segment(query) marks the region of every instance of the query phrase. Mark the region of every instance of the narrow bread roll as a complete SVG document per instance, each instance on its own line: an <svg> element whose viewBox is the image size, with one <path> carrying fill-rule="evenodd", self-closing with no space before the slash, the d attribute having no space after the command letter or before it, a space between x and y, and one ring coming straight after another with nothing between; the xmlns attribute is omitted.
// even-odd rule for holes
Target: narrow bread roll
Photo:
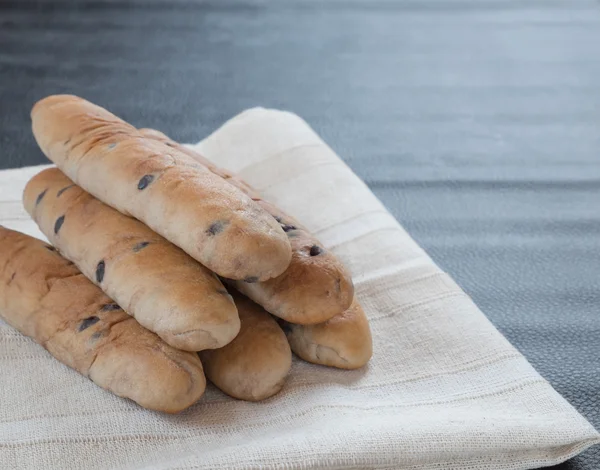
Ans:
<svg viewBox="0 0 600 470"><path fill-rule="evenodd" d="M142 134L149 138L153 138L164 142L172 148L185 152L210 170L247 194L277 221L288 235L292 248L292 260L286 271L278 277L263 282L251 283L240 281L227 281L238 290L265 308L268 312L287 321L298 324L314 324L324 322L348 309L352 301L354 290L350 274L341 262L330 252L304 227L296 220L279 209L274 205L262 199L256 191L240 178L225 170L219 168L193 150L174 142L158 131L150 129L141 129Z"/></svg>
<svg viewBox="0 0 600 470"><path fill-rule="evenodd" d="M312 363L346 369L355 369L364 366L372 356L372 339L369 324L365 314L358 301L354 300L351 307L341 314L336 316L324 323L315 325L296 325L282 321L292 351L301 358Z"/></svg>
<svg viewBox="0 0 600 470"><path fill-rule="evenodd" d="M239 399L251 401L259 401L274 395L281 390L291 366L292 355L285 334L274 319L260 306L239 294L234 295L241 322L240 334L229 344L223 348L201 352L200 356L203 362L207 378L226 394Z"/></svg>
<svg viewBox="0 0 600 470"><path fill-rule="evenodd" d="M136 129L104 109L75 96L58 95L45 98L34 106L31 114L33 133L42 151L71 179L94 196L123 213L137 218L210 269L223 277L251 282L263 281L280 275L290 263L291 251L289 241L279 224L246 195L230 185L185 154L154 139L147 139Z"/></svg>
<svg viewBox="0 0 600 470"><path fill-rule="evenodd" d="M172 413L179 412L196 402L204 393L205 383L201 362L195 353L179 351L166 344L157 336L141 326L98 288L82 275L73 264L60 256L54 248L36 239L0 226L0 316L8 323L46 348L55 358L89 378L98 385L119 396L129 398L146 408Z"/></svg>
<svg viewBox="0 0 600 470"><path fill-rule="evenodd" d="M222 347L237 335L240 324L234 302L216 275L136 219L131 218L104 204L76 185L57 168L50 168L34 176L27 184L23 197L25 208L49 240L65 257L74 262L87 277L99 286L142 325L157 334L166 342L176 348L191 351Z"/></svg>

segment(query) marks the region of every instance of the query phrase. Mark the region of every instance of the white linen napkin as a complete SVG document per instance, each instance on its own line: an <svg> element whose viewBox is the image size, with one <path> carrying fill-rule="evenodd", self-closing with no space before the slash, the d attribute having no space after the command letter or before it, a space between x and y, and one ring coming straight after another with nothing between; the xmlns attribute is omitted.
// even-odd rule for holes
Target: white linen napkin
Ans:
<svg viewBox="0 0 600 470"><path fill-rule="evenodd" d="M266 197L303 222L348 265L354 276L356 292L372 323L375 356L367 367L357 371L342 371L296 361L282 393L259 404L237 401L210 387L199 403L179 415L171 416L149 411L102 390L49 356L42 348L0 321L0 460L2 468L87 469L295 468L527 469L560 463L600 441L600 434L548 384L488 321L465 293L433 263L356 175L348 168L302 119L290 113L258 108L241 113L196 146L206 157L242 176ZM21 193L27 179L43 167L0 171L0 224L43 238L21 207Z"/></svg>

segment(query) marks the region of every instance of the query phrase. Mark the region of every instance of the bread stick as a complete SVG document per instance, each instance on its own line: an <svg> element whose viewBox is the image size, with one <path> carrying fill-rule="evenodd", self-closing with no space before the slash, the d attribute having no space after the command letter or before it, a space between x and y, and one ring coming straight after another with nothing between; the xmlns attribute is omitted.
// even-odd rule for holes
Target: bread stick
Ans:
<svg viewBox="0 0 600 470"><path fill-rule="evenodd" d="M292 350L297 355L308 362L345 369L355 369L364 366L372 356L372 339L369 324L366 316L358 301L354 300L352 306L344 312L321 324L311 325L296 325L286 322L282 323Z"/></svg>
<svg viewBox="0 0 600 470"><path fill-rule="evenodd" d="M284 333L275 320L263 308L241 295L233 293L241 321L241 331L234 340L223 348L205 351L200 353L207 377L212 382L226 394L242 400L257 401L270 397L279 392L291 367L291 350Z"/></svg>
<svg viewBox="0 0 600 470"><path fill-rule="evenodd" d="M54 248L36 239L0 226L0 316L8 323L43 346L57 359L90 379L99 386L119 396L131 399L146 408L172 413L185 409L198 400L204 392L205 382L201 363L196 354L175 349L163 342L159 337L145 329L79 272L75 265L59 255Z"/></svg>
<svg viewBox="0 0 600 470"><path fill-rule="evenodd" d="M238 290L265 308L268 312L287 321L298 324L314 324L323 322L343 312L351 306L354 290L352 280L349 272L340 261L299 222L272 204L262 199L254 189L240 178L229 172L220 168L193 150L174 142L161 132L151 129L140 129L141 133L148 138L159 140L172 148L186 153L213 172L247 194L277 221L288 235L292 248L292 260L286 271L279 276L264 282L250 283L239 281L226 281Z"/></svg>
<svg viewBox="0 0 600 470"><path fill-rule="evenodd" d="M104 204L76 185L56 168L49 168L34 176L27 184L23 196L25 208L49 240L88 277L145 327L159 335L164 341L176 348L191 351L222 347L233 339L239 331L239 320L234 302L216 275L136 219L131 218Z"/></svg>
<svg viewBox="0 0 600 470"><path fill-rule="evenodd" d="M230 185L185 154L154 139L144 138L138 130L104 109L80 98L68 95L54 95L41 100L33 107L31 115L33 133L42 151L73 181L100 200L127 215L133 216L182 249L211 270L223 277L250 282L263 281L280 275L289 265L291 257L290 243L279 224L246 195Z"/></svg>

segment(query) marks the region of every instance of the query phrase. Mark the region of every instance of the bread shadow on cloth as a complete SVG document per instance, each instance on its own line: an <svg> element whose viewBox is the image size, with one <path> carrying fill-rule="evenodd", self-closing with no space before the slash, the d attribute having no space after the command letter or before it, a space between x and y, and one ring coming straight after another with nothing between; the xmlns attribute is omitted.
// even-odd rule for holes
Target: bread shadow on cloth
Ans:
<svg viewBox="0 0 600 470"><path fill-rule="evenodd" d="M178 414L170 415L153 411L148 411L171 425L185 429L191 425L203 427L237 425L241 422L241 415L245 418L250 414L258 423L269 422L279 415L287 417L291 405L302 416L302 410L311 409L319 405L328 406L338 401L342 390L345 397L353 393L364 394L360 387L362 381L369 371L369 364L357 370L344 370L308 363L294 357L292 368L281 391L275 395L259 402L244 401L230 397L208 382L205 394L196 404ZM268 415L263 411L268 410Z"/></svg>

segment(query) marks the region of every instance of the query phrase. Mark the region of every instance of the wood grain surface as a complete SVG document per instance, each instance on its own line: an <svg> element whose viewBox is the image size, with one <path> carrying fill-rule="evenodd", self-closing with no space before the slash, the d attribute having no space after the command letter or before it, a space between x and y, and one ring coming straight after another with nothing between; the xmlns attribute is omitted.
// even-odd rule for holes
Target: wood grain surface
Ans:
<svg viewBox="0 0 600 470"><path fill-rule="evenodd" d="M304 117L365 181L433 258L459 282L503 333L564 396L595 425L600 427L600 236L600 3L590 0L517 0L281 1L24 1L0 1L0 169L45 162L30 133L29 111L35 100L52 93L75 93L104 106L138 126L155 127L184 142L197 141L239 111L254 105L289 109ZM600 469L600 450L594 448L555 469L586 470Z"/></svg>

